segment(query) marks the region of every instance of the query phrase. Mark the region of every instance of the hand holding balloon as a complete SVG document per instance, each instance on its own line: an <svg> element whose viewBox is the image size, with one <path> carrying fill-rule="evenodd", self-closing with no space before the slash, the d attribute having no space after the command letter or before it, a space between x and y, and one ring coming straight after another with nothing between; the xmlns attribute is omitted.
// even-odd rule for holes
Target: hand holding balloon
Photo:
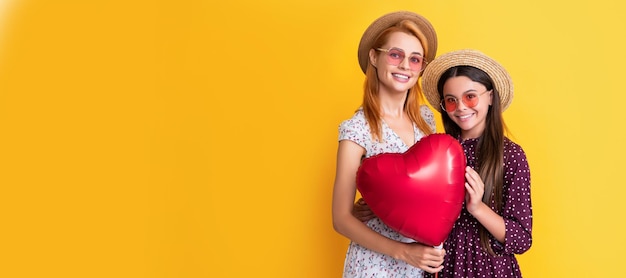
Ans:
<svg viewBox="0 0 626 278"><path fill-rule="evenodd" d="M405 261L411 265L415 266L429 273L437 273L443 269L443 264L445 253L445 251L440 248L439 249L419 243L409 243L410 245L407 250L407 251L401 259Z"/></svg>

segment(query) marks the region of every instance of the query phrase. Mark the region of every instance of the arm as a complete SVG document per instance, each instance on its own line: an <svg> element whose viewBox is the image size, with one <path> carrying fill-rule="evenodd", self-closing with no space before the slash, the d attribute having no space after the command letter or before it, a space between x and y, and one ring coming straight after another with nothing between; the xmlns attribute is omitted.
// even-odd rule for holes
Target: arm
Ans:
<svg viewBox="0 0 626 278"><path fill-rule="evenodd" d="M506 233L504 249L504 253L510 253L521 254L527 251L532 246L532 209L530 184L530 171L526 156L522 149L517 145L513 145L510 152L510 157L505 158L505 168L506 172L504 182L504 197L503 216L506 227Z"/></svg>
<svg viewBox="0 0 626 278"><path fill-rule="evenodd" d="M502 252L509 254L521 254L527 251L531 247L532 241L532 209L530 191L530 172L525 154L520 146L513 144L505 145L505 149L508 155L505 159L505 168L506 172L504 178L504 203L502 216L498 215L489 207L480 201L482 198L484 186L477 173L471 169L467 171L466 177L468 181L466 185L470 201L467 202L468 211L491 233L497 241L504 244L504 249ZM492 246L500 251L503 247Z"/></svg>
<svg viewBox="0 0 626 278"><path fill-rule="evenodd" d="M393 240L383 236L372 230L352 214L356 192L356 175L364 150L360 145L348 140L340 140L337 156L337 165L336 174L333 192L332 209L333 225L335 230L353 241L371 250L385 254L396 259L405 261L410 264L432 273L440 271L442 267L444 251L417 243L404 243Z"/></svg>

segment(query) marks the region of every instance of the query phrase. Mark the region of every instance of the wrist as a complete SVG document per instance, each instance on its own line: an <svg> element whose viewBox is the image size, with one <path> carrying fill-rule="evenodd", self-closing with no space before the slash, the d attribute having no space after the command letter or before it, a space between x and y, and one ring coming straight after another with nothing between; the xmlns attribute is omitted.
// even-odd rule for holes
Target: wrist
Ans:
<svg viewBox="0 0 626 278"><path fill-rule="evenodd" d="M475 206L470 210L467 211L475 218L479 218L479 217L484 211L487 206L484 202L481 202Z"/></svg>
<svg viewBox="0 0 626 278"><path fill-rule="evenodd" d="M405 261L406 253L406 244L401 242L397 242L397 240L394 244L393 249L392 247L391 252L389 255L393 258L397 260Z"/></svg>

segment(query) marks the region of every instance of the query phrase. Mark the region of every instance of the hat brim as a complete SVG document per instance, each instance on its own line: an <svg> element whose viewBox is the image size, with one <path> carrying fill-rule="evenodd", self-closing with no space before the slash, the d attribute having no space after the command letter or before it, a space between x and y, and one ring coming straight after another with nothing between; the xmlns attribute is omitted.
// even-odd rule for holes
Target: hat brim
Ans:
<svg viewBox="0 0 626 278"><path fill-rule="evenodd" d="M512 80L506 69L495 60L476 50L466 49L446 53L433 60L425 69L422 78L422 88L426 98L433 108L437 109L440 113L443 112L440 106L440 98L437 85L442 74L449 69L456 66L471 66L482 70L487 73L494 83L493 85L499 93L500 100L502 111L506 110L511 103L513 98L513 85Z"/></svg>
<svg viewBox="0 0 626 278"><path fill-rule="evenodd" d="M432 61L435 56L437 48L437 37L434 28L428 20L422 16L413 12L404 11L395 12L389 13L380 17L370 24L370 26L365 31L358 46L358 59L361 69L365 73L367 68L369 57L369 51L373 48L373 44L381 32L403 20L407 19L416 23L426 38L428 47L427 46L428 52L426 55L426 61Z"/></svg>

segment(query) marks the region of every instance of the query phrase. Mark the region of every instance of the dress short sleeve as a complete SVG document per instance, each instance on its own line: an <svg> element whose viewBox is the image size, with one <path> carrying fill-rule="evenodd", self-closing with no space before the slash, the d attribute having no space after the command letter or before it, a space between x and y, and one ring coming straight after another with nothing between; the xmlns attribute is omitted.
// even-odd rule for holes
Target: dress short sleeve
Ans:
<svg viewBox="0 0 626 278"><path fill-rule="evenodd" d="M422 117L431 129L432 133L436 132L436 125L433 112L432 111L427 105L421 105L420 108L420 112Z"/></svg>
<svg viewBox="0 0 626 278"><path fill-rule="evenodd" d="M365 148L370 134L369 126L367 122L363 116L360 110L355 116L350 119L343 121L339 126L339 141L345 140L349 140L354 142L359 145Z"/></svg>

